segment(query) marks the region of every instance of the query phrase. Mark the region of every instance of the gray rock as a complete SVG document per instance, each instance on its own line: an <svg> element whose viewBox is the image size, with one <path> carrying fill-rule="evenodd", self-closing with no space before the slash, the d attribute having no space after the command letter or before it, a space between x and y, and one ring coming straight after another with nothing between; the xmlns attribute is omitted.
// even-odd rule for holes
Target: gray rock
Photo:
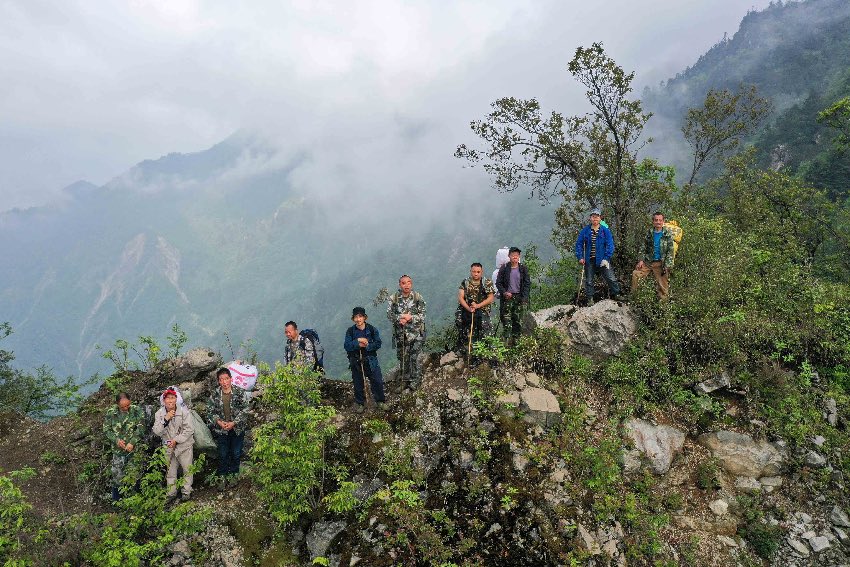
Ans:
<svg viewBox="0 0 850 567"><path fill-rule="evenodd" d="M819 553L831 547L831 545L828 538L823 536L817 536L810 539L809 543L814 553Z"/></svg>
<svg viewBox="0 0 850 567"><path fill-rule="evenodd" d="M835 533L838 540L843 544L847 544L850 539L850 536L841 528L833 526L833 530Z"/></svg>
<svg viewBox="0 0 850 567"><path fill-rule="evenodd" d="M512 380L514 385L517 390L521 390L525 388L527 384L525 377L523 374L516 373L512 375Z"/></svg>
<svg viewBox="0 0 850 567"><path fill-rule="evenodd" d="M810 540L815 537L816 537L817 533L813 530L809 530L805 532L800 536L805 540Z"/></svg>
<svg viewBox="0 0 850 567"><path fill-rule="evenodd" d="M306 545L309 552L311 561L317 557L325 557L331 544L336 537L346 529L346 523L342 521L319 521L312 525L306 537Z"/></svg>
<svg viewBox="0 0 850 567"><path fill-rule="evenodd" d="M359 564L361 560L360 556L355 555L351 555L349 563L349 567L353 567Z"/></svg>
<svg viewBox="0 0 850 567"><path fill-rule="evenodd" d="M722 499L718 499L709 503L709 507L712 512L717 516L721 516L725 515L728 511L729 505L726 501Z"/></svg>
<svg viewBox="0 0 850 567"><path fill-rule="evenodd" d="M827 459L822 455L814 451L809 450L806 454L804 460L805 464L810 467L817 468L821 468L827 465Z"/></svg>
<svg viewBox="0 0 850 567"><path fill-rule="evenodd" d="M626 305L621 305L611 300L603 300L590 307L581 309L574 315L567 325L567 329L573 347L581 353L601 358L605 358L618 354L635 333L637 328L636 319L631 309Z"/></svg>
<svg viewBox="0 0 850 567"><path fill-rule="evenodd" d="M717 374L716 374L709 379L699 383L695 386L695 390L699 393L710 393L723 388L728 388L731 384L731 374L725 370Z"/></svg>
<svg viewBox="0 0 850 567"><path fill-rule="evenodd" d="M502 395L497 398L497 403L504 405L510 405L514 407L519 407L520 403L520 396L519 392L513 391Z"/></svg>
<svg viewBox="0 0 850 567"><path fill-rule="evenodd" d="M838 414L837 409L837 404L835 398L830 398L825 401L826 411L826 417L829 424L834 427L837 425Z"/></svg>
<svg viewBox="0 0 850 567"><path fill-rule="evenodd" d="M164 361L161 367L163 374L167 375L170 383L176 384L189 381L199 381L205 378L207 373L221 366L222 360L212 349L204 348L196 348L189 351L182 356Z"/></svg>
<svg viewBox="0 0 850 567"><path fill-rule="evenodd" d="M698 439L699 443L708 448L726 471L734 475L750 477L777 476L781 470L783 459L782 454L771 444L765 441L755 441L748 435L727 431L720 431L701 435Z"/></svg>
<svg viewBox="0 0 850 567"><path fill-rule="evenodd" d="M517 471L524 472L528 465L530 461L524 455L520 454L514 454L512 457L513 466Z"/></svg>
<svg viewBox="0 0 850 567"><path fill-rule="evenodd" d="M736 478L735 482L735 486L737 490L747 493L756 493L761 491L762 485L755 479L751 477L746 477L742 476Z"/></svg>
<svg viewBox="0 0 850 567"><path fill-rule="evenodd" d="M638 472L641 468L642 464L641 455L641 451L637 449L632 449L623 452L622 459L623 469L626 474L632 474Z"/></svg>
<svg viewBox="0 0 850 567"><path fill-rule="evenodd" d="M722 535L718 535L717 538L725 547L735 548L739 547L737 542L732 538L728 536Z"/></svg>
<svg viewBox="0 0 850 567"><path fill-rule="evenodd" d="M459 359L455 352L449 352L445 354L440 358L440 366L445 366L455 364Z"/></svg>
<svg viewBox="0 0 850 567"><path fill-rule="evenodd" d="M798 540L789 537L787 541L789 545L795 552L803 557L808 557L810 554L810 550L806 544Z"/></svg>
<svg viewBox="0 0 850 567"><path fill-rule="evenodd" d="M615 557L619 553L618 546L618 542L615 540L608 540L602 547L602 551L611 558Z"/></svg>
<svg viewBox="0 0 850 567"><path fill-rule="evenodd" d="M520 393L520 407L531 421L543 427L547 427L555 425L560 422L561 416L560 406L556 398L552 392L542 388L527 388Z"/></svg>
<svg viewBox="0 0 850 567"><path fill-rule="evenodd" d="M533 372L529 372L524 377L524 381L529 385L533 387L541 387L541 380L539 376Z"/></svg>
<svg viewBox="0 0 850 567"><path fill-rule="evenodd" d="M823 436L817 435L819 436L815 436L812 440L813 444L817 446L818 447L822 447L826 440Z"/></svg>
<svg viewBox="0 0 850 567"><path fill-rule="evenodd" d="M634 443L636 449L646 456L656 474L664 475L668 472L675 456L682 449L686 436L684 432L670 426L662 425L655 426L648 422L638 419L629 419L624 426L626 432Z"/></svg>
<svg viewBox="0 0 850 567"><path fill-rule="evenodd" d="M830 521L834 526L850 528L850 519L846 513L840 507L836 505L832 510L829 517Z"/></svg>
<svg viewBox="0 0 850 567"><path fill-rule="evenodd" d="M577 527L579 545L582 549L591 555L600 555L602 551L598 543L590 532L579 523Z"/></svg>
<svg viewBox="0 0 850 567"><path fill-rule="evenodd" d="M776 488L782 486L783 482L783 478L779 476L774 476L770 477L763 477L758 480L763 486Z"/></svg>
<svg viewBox="0 0 850 567"><path fill-rule="evenodd" d="M569 320L577 310L577 307L572 305L560 305L530 313L531 317L532 327L549 328L553 328L564 331Z"/></svg>
<svg viewBox="0 0 850 567"><path fill-rule="evenodd" d="M462 400L463 396L458 390L451 388L447 389L447 396L450 401L457 402Z"/></svg>

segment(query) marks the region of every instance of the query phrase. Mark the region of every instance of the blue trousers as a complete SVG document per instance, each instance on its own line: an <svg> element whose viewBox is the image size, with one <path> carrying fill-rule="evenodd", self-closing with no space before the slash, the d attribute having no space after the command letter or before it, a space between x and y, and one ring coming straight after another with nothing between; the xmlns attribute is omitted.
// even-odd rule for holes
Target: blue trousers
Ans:
<svg viewBox="0 0 850 567"><path fill-rule="evenodd" d="M219 460L218 465L218 474L222 476L239 473L245 433L243 432L237 434L232 430L225 433L219 433L215 434L218 451Z"/></svg>
<svg viewBox="0 0 850 567"><path fill-rule="evenodd" d="M596 258L591 258L584 266L585 272L585 290L587 299L592 299L594 295L594 279L596 273L600 273L607 284L610 295L620 295L620 288L613 271L610 267L604 268L596 266Z"/></svg>
<svg viewBox="0 0 850 567"><path fill-rule="evenodd" d="M385 401L384 390L384 385L381 371L378 360L376 356L364 356L362 359L362 370L370 380L370 384L373 400L377 403ZM365 402L364 379L361 370L361 360L357 352L350 359L354 389L355 402L362 406Z"/></svg>

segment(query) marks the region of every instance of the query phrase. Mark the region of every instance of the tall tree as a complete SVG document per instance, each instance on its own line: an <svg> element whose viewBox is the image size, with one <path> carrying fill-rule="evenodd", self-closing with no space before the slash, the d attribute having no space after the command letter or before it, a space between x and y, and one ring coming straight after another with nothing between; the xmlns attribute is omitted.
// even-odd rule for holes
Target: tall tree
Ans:
<svg viewBox="0 0 850 567"><path fill-rule="evenodd" d="M850 148L850 97L844 97L829 107L818 114L818 122L834 128L838 130L838 134L833 141L837 149L843 152Z"/></svg>
<svg viewBox="0 0 850 567"><path fill-rule="evenodd" d="M692 171L687 185L692 185L700 169L707 163L717 160L733 151L739 145L742 138L752 132L770 111L772 106L769 100L758 96L754 86L748 88L741 86L735 94L728 90L709 90L702 107L688 109L682 129L685 138L694 150Z"/></svg>
<svg viewBox="0 0 850 567"><path fill-rule="evenodd" d="M626 245L626 253L616 257L621 266L631 262L637 236L645 223L644 215L669 198L673 180L672 169L660 167L653 161L638 162L637 153L642 146L641 137L650 113L644 113L640 100L629 100L634 73L627 73L608 56L599 42L588 48L579 47L568 66L569 73L586 88L586 97L592 108L592 112L579 116L567 117L555 111L545 118L536 99L502 98L491 104L493 111L484 119L471 122L472 131L485 143L481 150L460 144L454 155L475 164L482 164L498 190L510 192L522 187L546 203L555 196L562 199L556 214L553 243L565 247L571 244L590 207L600 206L614 233L618 246Z"/></svg>

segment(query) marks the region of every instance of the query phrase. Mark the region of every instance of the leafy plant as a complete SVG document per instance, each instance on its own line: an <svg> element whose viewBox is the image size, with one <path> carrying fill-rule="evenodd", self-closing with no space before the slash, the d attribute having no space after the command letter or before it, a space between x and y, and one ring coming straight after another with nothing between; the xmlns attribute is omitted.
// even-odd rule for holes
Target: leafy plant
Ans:
<svg viewBox="0 0 850 567"><path fill-rule="evenodd" d="M258 487L258 495L272 516L282 526L294 523L302 513L315 509L322 499L322 480L326 465L324 459L325 442L336 431L329 421L335 413L333 407L320 405L319 375L311 370L297 365L278 365L272 373L260 373L259 382L264 392L262 404L275 417L254 430L254 445L251 452L254 470L254 481Z"/></svg>

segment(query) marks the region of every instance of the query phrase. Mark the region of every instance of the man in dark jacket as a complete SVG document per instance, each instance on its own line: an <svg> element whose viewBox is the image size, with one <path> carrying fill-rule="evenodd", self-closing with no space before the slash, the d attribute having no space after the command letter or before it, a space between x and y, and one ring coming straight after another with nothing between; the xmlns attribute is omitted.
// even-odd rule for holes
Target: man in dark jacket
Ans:
<svg viewBox="0 0 850 567"><path fill-rule="evenodd" d="M355 323L346 331L344 346L348 356L354 386L355 404L355 412L360 413L364 412L365 398L364 379L369 377L372 395L378 409L382 410L386 408L383 380L377 354L382 344L379 332L375 327L367 323L367 316L364 307L354 307L351 320Z"/></svg>
<svg viewBox="0 0 850 567"><path fill-rule="evenodd" d="M620 296L620 288L611 266L611 262L615 248L612 234L608 228L601 224L601 211L595 207L590 214L590 224L586 226L580 231L575 247L575 255L579 262L584 268L585 289L588 307L594 304L594 279L597 271L602 275L608 285L609 291L613 299L618 300L624 299Z"/></svg>
<svg viewBox="0 0 850 567"><path fill-rule="evenodd" d="M517 338L521 335L522 329L521 325L524 312L528 305L530 294L530 279L527 267L520 263L521 249L512 246L509 251L509 261L499 269L496 281L496 285L500 298L500 319L503 335L509 346L513 346Z"/></svg>
<svg viewBox="0 0 850 567"><path fill-rule="evenodd" d="M232 376L228 368L220 368L216 373L219 386L213 393L208 404L208 424L215 438L219 454L218 473L232 487L236 482L236 477L239 473L249 407L249 399L244 389L232 387Z"/></svg>

